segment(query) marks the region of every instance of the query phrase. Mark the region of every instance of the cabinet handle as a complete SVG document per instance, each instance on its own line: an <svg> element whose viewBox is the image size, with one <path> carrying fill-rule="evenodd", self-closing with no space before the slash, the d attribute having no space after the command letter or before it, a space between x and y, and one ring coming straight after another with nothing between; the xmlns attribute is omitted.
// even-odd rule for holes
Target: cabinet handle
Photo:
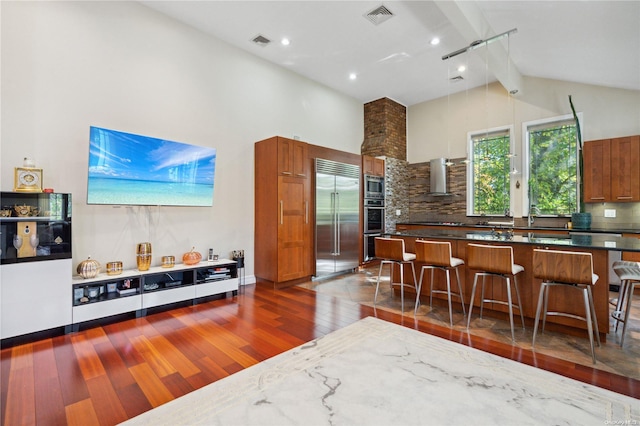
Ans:
<svg viewBox="0 0 640 426"><path fill-rule="evenodd" d="M606 198L602 197L590 197L590 200L603 200Z"/></svg>
<svg viewBox="0 0 640 426"><path fill-rule="evenodd" d="M630 196L618 196L617 199L620 200L625 200L632 199L632 197Z"/></svg>
<svg viewBox="0 0 640 426"><path fill-rule="evenodd" d="M284 175L289 175L293 174L290 172L284 171L280 172Z"/></svg>
<svg viewBox="0 0 640 426"><path fill-rule="evenodd" d="M283 200L280 200L280 224L283 225Z"/></svg>
<svg viewBox="0 0 640 426"><path fill-rule="evenodd" d="M297 173L296 176L301 177L306 177L306 174L302 173Z"/></svg>
<svg viewBox="0 0 640 426"><path fill-rule="evenodd" d="M308 212L308 201L305 200L304 205L305 203L305 224L307 224L309 223Z"/></svg>

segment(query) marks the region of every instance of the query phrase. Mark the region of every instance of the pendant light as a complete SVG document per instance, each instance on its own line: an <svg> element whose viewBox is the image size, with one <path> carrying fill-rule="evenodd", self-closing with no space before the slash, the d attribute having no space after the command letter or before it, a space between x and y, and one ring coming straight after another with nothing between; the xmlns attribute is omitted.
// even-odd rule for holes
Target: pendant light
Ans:
<svg viewBox="0 0 640 426"><path fill-rule="evenodd" d="M517 154L515 151L515 98L513 97L517 92L517 90L510 91L507 87L507 102L509 107L509 104L511 108L512 124L513 132L512 136L514 140L512 144L510 140L510 153L507 155L510 160L510 174L515 176L520 174L517 167ZM511 80L511 70L510 47L510 34L507 34L507 81L510 82ZM517 182L515 186L519 187L519 182Z"/></svg>
<svg viewBox="0 0 640 426"><path fill-rule="evenodd" d="M451 81L451 65L452 64L448 63L447 68L447 84L448 88L447 93L447 121L446 119L447 127L447 156L445 162L445 166L449 167L453 165L453 163L450 158L450 123L451 119L450 104L450 97L451 87L450 89Z"/></svg>
<svg viewBox="0 0 640 426"><path fill-rule="evenodd" d="M468 77L465 81L465 128L468 132L469 124L469 88ZM465 140L465 151L466 155L460 164L469 165L472 161L469 155L469 142L468 137ZM465 51L465 67L468 76L471 75L469 64L470 64L469 57L469 51Z"/></svg>

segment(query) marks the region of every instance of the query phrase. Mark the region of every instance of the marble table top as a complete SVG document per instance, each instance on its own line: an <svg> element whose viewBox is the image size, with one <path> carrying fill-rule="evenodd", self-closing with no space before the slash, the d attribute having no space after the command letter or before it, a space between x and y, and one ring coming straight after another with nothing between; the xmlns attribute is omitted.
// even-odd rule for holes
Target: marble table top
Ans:
<svg viewBox="0 0 640 426"><path fill-rule="evenodd" d="M460 425L465 424L484 425L505 424L530 425L573 424L577 425L640 424L640 404L638 400L404 327L369 317L319 339L314 340L140 415L123 423L127 425L318 425L322 424L341 425Z"/></svg>

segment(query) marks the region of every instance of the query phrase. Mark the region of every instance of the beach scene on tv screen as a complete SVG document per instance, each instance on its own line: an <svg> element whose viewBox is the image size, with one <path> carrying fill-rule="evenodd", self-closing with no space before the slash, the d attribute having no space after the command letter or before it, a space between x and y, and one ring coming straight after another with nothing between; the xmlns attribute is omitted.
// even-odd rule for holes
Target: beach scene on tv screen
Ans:
<svg viewBox="0 0 640 426"><path fill-rule="evenodd" d="M215 174L216 149L95 127L90 127L89 162L87 204L140 205L193 206L212 206Z"/></svg>

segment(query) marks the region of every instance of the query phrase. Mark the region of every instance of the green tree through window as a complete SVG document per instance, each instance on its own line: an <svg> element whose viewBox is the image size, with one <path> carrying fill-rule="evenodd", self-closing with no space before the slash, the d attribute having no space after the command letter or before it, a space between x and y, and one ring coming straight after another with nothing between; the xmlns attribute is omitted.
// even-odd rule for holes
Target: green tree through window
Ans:
<svg viewBox="0 0 640 426"><path fill-rule="evenodd" d="M577 193L576 189L577 169L577 142L575 121L549 123L535 128L529 128L528 133L529 163L529 192L530 206L535 208L534 214L551 215L565 215L577 211Z"/></svg>
<svg viewBox="0 0 640 426"><path fill-rule="evenodd" d="M472 182L473 188L472 197L472 214L501 215L510 210L510 182L509 171L510 161L508 155L510 151L510 140L508 131L502 131L498 133L480 134L473 135L471 139L473 156L472 161Z"/></svg>

